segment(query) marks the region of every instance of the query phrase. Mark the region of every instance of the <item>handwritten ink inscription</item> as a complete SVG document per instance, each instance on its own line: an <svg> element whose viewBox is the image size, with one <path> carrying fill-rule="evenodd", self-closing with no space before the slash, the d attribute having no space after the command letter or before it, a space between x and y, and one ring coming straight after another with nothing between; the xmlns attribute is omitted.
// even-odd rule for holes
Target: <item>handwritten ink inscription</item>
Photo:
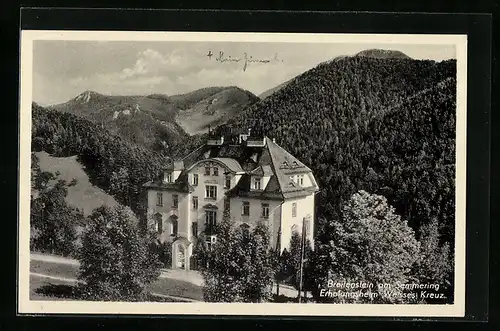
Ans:
<svg viewBox="0 0 500 331"><path fill-rule="evenodd" d="M216 61L221 63L228 62L243 62L243 71L245 71L250 63L260 63L264 64L274 62L284 62L283 60L278 58L278 54L276 53L273 58L269 59L256 59L248 55L245 51L243 58L234 57L230 56L225 56L224 52L220 51L217 57L210 51L206 55L210 61L214 56Z"/></svg>

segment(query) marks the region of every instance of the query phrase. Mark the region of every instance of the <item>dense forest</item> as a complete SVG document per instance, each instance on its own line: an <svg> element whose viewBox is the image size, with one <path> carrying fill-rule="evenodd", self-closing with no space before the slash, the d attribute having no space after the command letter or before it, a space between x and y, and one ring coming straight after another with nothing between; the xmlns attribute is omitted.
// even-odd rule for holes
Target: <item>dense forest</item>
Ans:
<svg viewBox="0 0 500 331"><path fill-rule="evenodd" d="M437 218L441 227L442 239L453 244L454 224L454 207L455 86L456 64L454 60L440 62L405 59L382 59L363 57L348 57L322 64L299 76L284 88L230 120L221 130L251 128L255 132L265 134L276 139L279 144L312 168L321 188L317 202L318 219L341 219L341 205L356 191L362 189L385 196L401 215L416 229L422 224L431 222L433 218Z"/></svg>

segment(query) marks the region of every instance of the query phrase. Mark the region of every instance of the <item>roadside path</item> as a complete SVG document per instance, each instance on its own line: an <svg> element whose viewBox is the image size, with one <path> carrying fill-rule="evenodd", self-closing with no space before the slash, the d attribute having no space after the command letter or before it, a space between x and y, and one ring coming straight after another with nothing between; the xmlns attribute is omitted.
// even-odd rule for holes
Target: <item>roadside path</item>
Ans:
<svg viewBox="0 0 500 331"><path fill-rule="evenodd" d="M203 279L201 275L198 271L192 270L168 269L162 269L161 271L160 278L165 278L183 281L191 283L198 286L203 286ZM30 259L36 261L48 262L78 266L80 261L74 259L51 255L45 254L36 253L30 252ZM280 284L280 295L284 295L292 298L297 297L298 291L290 286ZM276 284L273 284L273 293L277 293L277 288ZM309 292L307 296L310 296Z"/></svg>
<svg viewBox="0 0 500 331"><path fill-rule="evenodd" d="M172 279L189 282L195 285L199 286L203 286L203 279L200 273L196 271L192 270L186 271L187 270L171 269L162 269L161 271L160 278L165 278ZM30 253L30 260L37 261L70 265L79 266L79 261L74 259L57 256L50 255L37 253Z"/></svg>

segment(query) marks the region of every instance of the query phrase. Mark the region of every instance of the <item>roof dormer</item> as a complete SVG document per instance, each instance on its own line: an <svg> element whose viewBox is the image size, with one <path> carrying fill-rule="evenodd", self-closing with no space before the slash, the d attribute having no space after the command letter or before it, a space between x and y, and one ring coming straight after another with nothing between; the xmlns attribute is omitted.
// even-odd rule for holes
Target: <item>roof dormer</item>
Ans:
<svg viewBox="0 0 500 331"><path fill-rule="evenodd" d="M251 190L264 190L269 182L270 179L273 174L270 166L268 165L264 165L266 166L260 166L253 170L250 174L251 174L251 179L250 177L251 183L250 182L251 187Z"/></svg>

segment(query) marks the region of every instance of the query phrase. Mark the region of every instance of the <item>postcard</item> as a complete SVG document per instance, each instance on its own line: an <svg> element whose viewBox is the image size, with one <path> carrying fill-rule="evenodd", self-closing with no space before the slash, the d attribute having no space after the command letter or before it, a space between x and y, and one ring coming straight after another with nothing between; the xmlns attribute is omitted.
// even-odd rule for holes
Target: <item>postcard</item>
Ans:
<svg viewBox="0 0 500 331"><path fill-rule="evenodd" d="M463 35L421 35L91 31L50 31L26 30L21 33L18 311L23 314L106 314L340 316L463 317L465 313L465 222L467 36Z"/></svg>

